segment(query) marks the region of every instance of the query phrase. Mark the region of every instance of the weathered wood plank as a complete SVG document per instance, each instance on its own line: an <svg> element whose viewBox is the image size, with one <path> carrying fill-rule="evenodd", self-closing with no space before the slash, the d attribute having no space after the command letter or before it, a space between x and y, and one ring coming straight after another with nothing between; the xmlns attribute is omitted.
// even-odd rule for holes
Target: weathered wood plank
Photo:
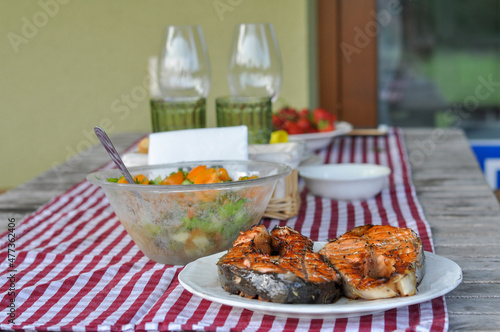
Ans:
<svg viewBox="0 0 500 332"><path fill-rule="evenodd" d="M436 253L439 255L450 258L460 265L462 257L483 258L494 258L499 257L500 244L492 244L488 243L483 245L480 244L472 245L444 245L439 244L440 238L434 239Z"/></svg>
<svg viewBox="0 0 500 332"><path fill-rule="evenodd" d="M452 317L453 315L453 323L450 319L450 327L449 331L472 331L476 332L491 331L497 331L499 330L497 325L488 325L488 322L496 322L500 321L500 314L494 313L496 314L484 314L475 312L467 313L452 312L450 313L450 309L448 307L448 311Z"/></svg>
<svg viewBox="0 0 500 332"><path fill-rule="evenodd" d="M447 130L442 140L432 139L437 130L425 129L407 129L404 134L409 157L413 156L412 171L413 182L416 188L416 192L432 231L436 253L454 260L463 270L463 283L446 296L449 315L449 326L451 331L494 331L500 328L500 270L500 207L498 201L488 186L463 133L458 130ZM417 160L415 156L425 156Z"/></svg>

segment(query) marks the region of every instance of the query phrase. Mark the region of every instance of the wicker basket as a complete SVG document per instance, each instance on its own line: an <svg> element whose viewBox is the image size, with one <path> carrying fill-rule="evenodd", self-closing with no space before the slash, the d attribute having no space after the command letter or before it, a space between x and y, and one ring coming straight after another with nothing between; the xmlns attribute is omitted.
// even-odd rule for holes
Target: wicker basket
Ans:
<svg viewBox="0 0 500 332"><path fill-rule="evenodd" d="M301 202L298 185L298 171L293 169L292 173L285 178L285 197L279 198L275 198L273 193L267 208L263 217L283 220L296 216L298 214Z"/></svg>

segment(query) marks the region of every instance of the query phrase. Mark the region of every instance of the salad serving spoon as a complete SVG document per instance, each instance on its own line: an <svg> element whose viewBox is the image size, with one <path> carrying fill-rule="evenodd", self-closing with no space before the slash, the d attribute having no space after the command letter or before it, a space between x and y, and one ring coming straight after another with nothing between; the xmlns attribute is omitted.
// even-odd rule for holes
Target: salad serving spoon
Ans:
<svg viewBox="0 0 500 332"><path fill-rule="evenodd" d="M117 151L106 133L101 127L95 125L94 130L96 135L104 147L110 157L115 164L121 172L129 184L136 184L127 168L123 162Z"/></svg>

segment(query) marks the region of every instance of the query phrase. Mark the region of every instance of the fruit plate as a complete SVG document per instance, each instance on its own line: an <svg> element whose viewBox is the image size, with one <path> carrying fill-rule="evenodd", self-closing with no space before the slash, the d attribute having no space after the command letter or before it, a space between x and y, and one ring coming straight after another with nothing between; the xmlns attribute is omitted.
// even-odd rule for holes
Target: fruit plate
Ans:
<svg viewBox="0 0 500 332"><path fill-rule="evenodd" d="M341 121L335 123L335 130L326 132L310 133L306 134L302 134L288 135L288 140L292 142L295 141L306 141L309 151L313 151L324 148L329 145L332 141L334 137L340 136L349 133L353 129L352 125L346 122Z"/></svg>
<svg viewBox="0 0 500 332"><path fill-rule="evenodd" d="M254 311L258 313L284 317L309 318L325 318L332 319L361 316L428 301L448 293L457 287L462 282L462 272L460 267L454 262L448 259L429 252L425 252L426 264L425 274L417 289L417 293L413 296L374 300L350 300L344 297L332 304L284 304L265 302L254 299L249 299L228 293L221 287L216 264L218 260L225 252L204 257L186 265L179 275L179 281L184 288L191 293L214 302ZM315 249L322 247L326 242L315 242Z"/></svg>

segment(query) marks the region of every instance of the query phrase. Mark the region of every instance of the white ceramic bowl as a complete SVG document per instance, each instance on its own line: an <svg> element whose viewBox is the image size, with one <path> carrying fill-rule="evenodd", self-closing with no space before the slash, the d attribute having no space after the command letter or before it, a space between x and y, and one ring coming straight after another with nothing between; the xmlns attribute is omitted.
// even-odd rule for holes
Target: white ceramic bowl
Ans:
<svg viewBox="0 0 500 332"><path fill-rule="evenodd" d="M346 122L336 122L335 130L327 132L323 132L304 134L288 135L288 139L290 142L301 141L305 141L310 151L314 151L325 147L329 145L332 141L334 137L344 135L352 131L352 125Z"/></svg>
<svg viewBox="0 0 500 332"><path fill-rule="evenodd" d="M300 176L304 179L308 189L313 195L338 200L347 200L351 201L360 200L365 200L375 196L383 189L386 184L391 171L388 167L372 164L355 164L349 163L347 164L338 164L316 165L300 167L299 172Z"/></svg>

